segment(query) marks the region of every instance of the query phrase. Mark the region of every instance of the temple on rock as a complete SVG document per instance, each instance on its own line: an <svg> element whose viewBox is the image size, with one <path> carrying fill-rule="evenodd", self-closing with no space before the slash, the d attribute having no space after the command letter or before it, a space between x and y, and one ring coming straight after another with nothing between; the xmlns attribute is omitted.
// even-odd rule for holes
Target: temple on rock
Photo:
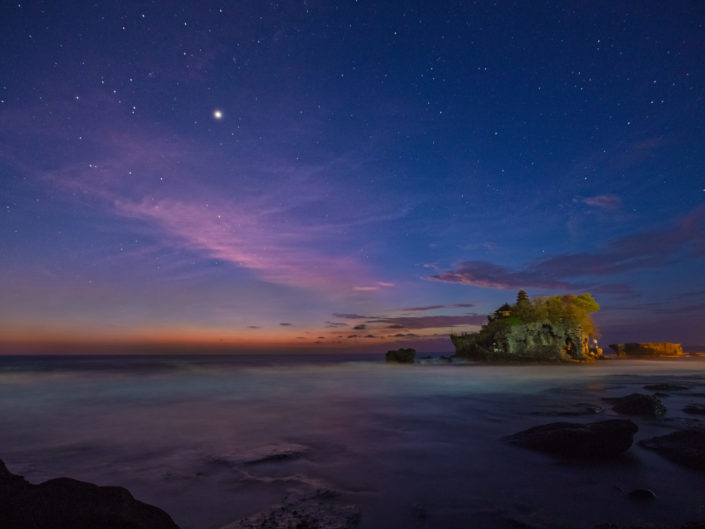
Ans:
<svg viewBox="0 0 705 529"><path fill-rule="evenodd" d="M491 361L537 361L586 362L601 357L602 351L597 345L595 326L589 315L600 308L590 294L538 297L531 301L523 290L518 293L517 302L513 305L505 304L498 308L477 333L452 334L451 339L456 349L456 356L474 360Z"/></svg>

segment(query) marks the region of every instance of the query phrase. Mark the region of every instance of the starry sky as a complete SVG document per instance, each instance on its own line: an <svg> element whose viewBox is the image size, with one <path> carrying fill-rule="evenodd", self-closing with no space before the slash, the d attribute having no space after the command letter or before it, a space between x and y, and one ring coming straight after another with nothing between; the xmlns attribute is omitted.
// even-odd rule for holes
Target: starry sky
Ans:
<svg viewBox="0 0 705 529"><path fill-rule="evenodd" d="M239 351L379 351L409 345L421 351L452 351L448 332L472 331L522 287L531 296L591 292L602 307L596 318L604 341L674 341L689 345L705 345L705 5L699 1L416 1L83 2L3 2L0 17L0 351L13 353L26 344L99 346L216 347Z"/></svg>

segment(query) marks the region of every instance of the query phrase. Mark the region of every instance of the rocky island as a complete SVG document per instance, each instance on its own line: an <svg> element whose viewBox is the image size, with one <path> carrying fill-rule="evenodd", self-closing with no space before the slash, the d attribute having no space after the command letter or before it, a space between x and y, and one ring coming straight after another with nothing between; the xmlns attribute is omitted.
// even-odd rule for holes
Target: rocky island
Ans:
<svg viewBox="0 0 705 529"><path fill-rule="evenodd" d="M643 343L628 343L610 344L610 348L620 357L653 357L668 356L670 357L683 355L683 350L681 344L664 342L647 342Z"/></svg>
<svg viewBox="0 0 705 529"><path fill-rule="evenodd" d="M408 363L412 364L415 362L415 358L416 350L412 348L401 348L396 350L389 350L386 354L385 359L387 363Z"/></svg>
<svg viewBox="0 0 705 529"><path fill-rule="evenodd" d="M505 304L488 317L488 322L476 333L451 334L451 340L456 350L456 357L485 361L537 361L560 362L587 362L601 357L602 353L595 338L596 328L589 315L598 310L599 306L590 294L538 297L531 301L525 291L520 290L515 305Z"/></svg>

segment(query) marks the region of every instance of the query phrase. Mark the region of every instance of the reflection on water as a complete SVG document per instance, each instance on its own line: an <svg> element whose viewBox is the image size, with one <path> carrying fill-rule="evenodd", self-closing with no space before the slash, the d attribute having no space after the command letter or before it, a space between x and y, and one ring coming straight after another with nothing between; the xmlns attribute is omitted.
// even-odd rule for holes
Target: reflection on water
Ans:
<svg viewBox="0 0 705 529"><path fill-rule="evenodd" d="M11 470L34 482L62 475L97 483L124 485L139 499L165 509L185 529L213 529L279 501L288 493L325 487L342 491L347 500L362 507L362 528L516 527L518 522L537 527L590 527L599 522L664 523L705 517L705 476L676 466L636 446L619 461L597 464L566 462L504 444L500 438L527 427L556 420L588 421L616 416L602 398L642 391L645 383L672 382L687 385L689 390L662 397L669 413L663 419L638 419L638 439L664 433L696 420L681 411L690 402L705 403L705 358L659 361L607 361L587 366L386 365L365 357L277 356L253 357L152 357L0 357L0 456ZM643 487L654 489L658 500L647 504L630 501L626 492Z"/></svg>

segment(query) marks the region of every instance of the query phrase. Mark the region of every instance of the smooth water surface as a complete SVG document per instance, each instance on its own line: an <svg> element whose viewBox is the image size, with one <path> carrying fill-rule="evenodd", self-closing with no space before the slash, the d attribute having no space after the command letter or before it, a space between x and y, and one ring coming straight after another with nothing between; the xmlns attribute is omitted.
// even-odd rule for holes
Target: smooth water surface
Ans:
<svg viewBox="0 0 705 529"><path fill-rule="evenodd" d="M602 399L642 391L646 383L669 382L687 385L690 390L662 397L668 411L664 418L636 418L639 440L701 422L681 411L687 403L705 403L705 358L643 361L610 360L591 365L492 366L482 365L388 365L366 356L191 356L135 357L0 357L0 455L10 470L35 483L58 476L127 487L136 498L165 509L183 529L214 529L278 502L287 494L322 488L340 490L346 500L361 507L363 528L507 528L512 527L587 528L599 523L672 523L705 518L705 475L675 465L636 445L620 459L599 464L565 461L505 444L502 437L531 426L559 420L586 422L617 416ZM647 487L658 495L652 503L630 501L629 490ZM591 407L605 409L600 414L563 417ZM267 454L286 455L257 464L251 463Z"/></svg>

